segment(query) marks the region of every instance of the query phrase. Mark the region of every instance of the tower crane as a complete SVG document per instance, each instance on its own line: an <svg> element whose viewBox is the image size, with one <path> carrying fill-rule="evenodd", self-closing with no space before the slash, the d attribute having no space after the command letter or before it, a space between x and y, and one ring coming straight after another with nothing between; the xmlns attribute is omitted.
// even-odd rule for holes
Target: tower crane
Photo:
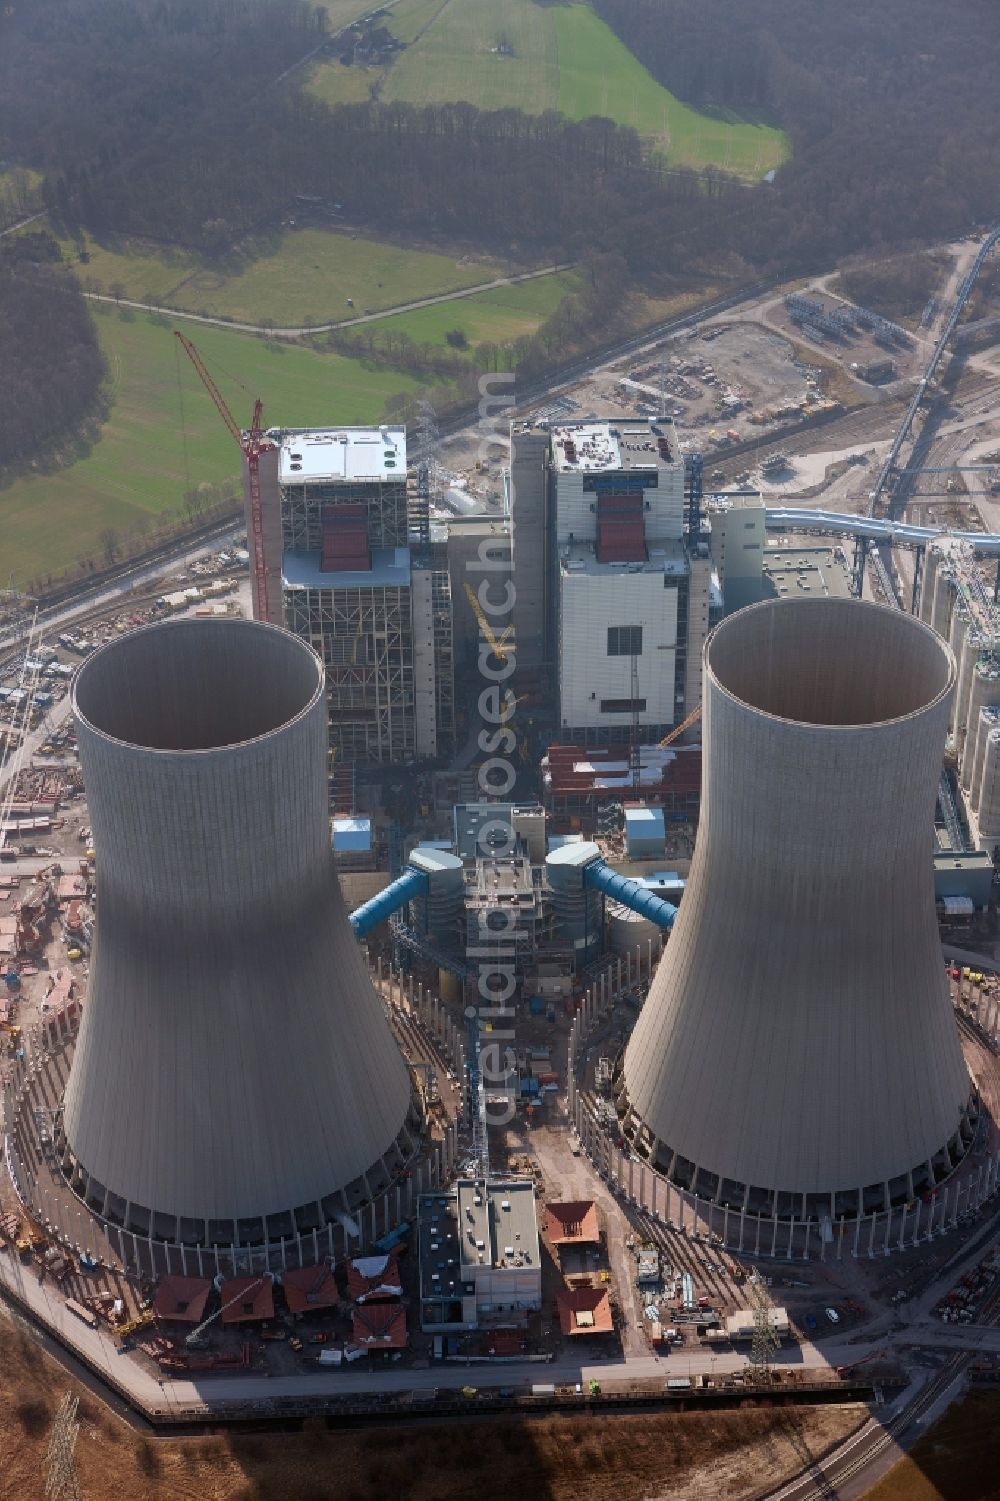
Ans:
<svg viewBox="0 0 1000 1501"><path fill-rule="evenodd" d="M263 403L259 396L255 401L249 430L241 430L194 344L178 329L173 332L190 359L230 432L239 445L247 461L250 504L250 534L253 569L253 613L255 619L267 622L269 618L268 586L263 531L260 477L260 455L272 451L276 446L262 428Z"/></svg>
<svg viewBox="0 0 1000 1501"><path fill-rule="evenodd" d="M666 735L658 744L658 749L666 748L678 738L700 718L703 706L699 705Z"/></svg>
<svg viewBox="0 0 1000 1501"><path fill-rule="evenodd" d="M497 636L490 625L482 608L476 593L470 584L465 583L465 592L483 635L493 653L502 664L507 660L507 645L513 632L513 624L508 624L501 636Z"/></svg>

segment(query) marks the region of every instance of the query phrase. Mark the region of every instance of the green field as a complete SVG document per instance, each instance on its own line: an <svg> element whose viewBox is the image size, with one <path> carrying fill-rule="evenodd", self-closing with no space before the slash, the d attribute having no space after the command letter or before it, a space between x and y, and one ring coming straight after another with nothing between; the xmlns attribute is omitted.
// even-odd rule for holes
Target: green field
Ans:
<svg viewBox="0 0 1000 1501"><path fill-rule="evenodd" d="M586 4L544 5L534 0L399 0L385 22L408 45L384 75L380 97L422 104L466 100L483 109L518 108L535 114L554 108L574 120L598 114L637 129L675 164L721 166L745 176L759 177L785 159L789 146L781 130L731 117L704 115L686 106L658 84L638 60ZM337 66L338 80L325 64L317 69L310 86L330 102L365 96L376 72Z"/></svg>
<svg viewBox="0 0 1000 1501"><path fill-rule="evenodd" d="M381 320L369 326L376 335L387 330L406 332L414 342L445 344L445 333L459 328L464 332L471 348L484 341L501 344L534 332L576 285L576 273L565 272L539 278Z"/></svg>
<svg viewBox="0 0 1000 1501"><path fill-rule="evenodd" d="M78 557L99 551L100 532L111 527L123 537L142 520L179 507L184 492L204 481L215 484L239 473L239 455L208 394L171 331L144 314L123 316L110 308L98 315L98 328L112 373L113 401L112 413L90 455L56 474L21 479L0 492L0 531L5 581L12 571L17 584L72 565ZM267 425L370 422L379 418L388 395L415 387L415 380L399 371L367 370L359 362L304 349L269 345L259 338L207 327L196 330L197 346L239 422L248 419L253 396L262 395Z"/></svg>
<svg viewBox="0 0 1000 1501"><path fill-rule="evenodd" d="M490 281L506 273L496 262L462 259L320 229L306 229L284 232L279 245L232 272L209 267L187 252L160 249L140 240L103 245L86 236L83 245L87 261L80 261L77 243L63 241L64 254L79 275L84 289L110 293L118 287L124 299L155 303L256 324L293 327L348 318L368 308L376 310ZM348 296L354 298L354 310L347 305Z"/></svg>

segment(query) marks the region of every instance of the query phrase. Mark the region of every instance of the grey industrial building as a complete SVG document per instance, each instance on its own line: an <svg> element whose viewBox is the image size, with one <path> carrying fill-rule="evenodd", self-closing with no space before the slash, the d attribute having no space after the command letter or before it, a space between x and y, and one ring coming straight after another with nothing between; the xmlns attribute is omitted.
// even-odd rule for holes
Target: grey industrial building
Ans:
<svg viewBox="0 0 1000 1501"><path fill-rule="evenodd" d="M327 812L325 687L321 662L300 639L274 626L231 619L166 623L138 630L98 650L81 668L73 686L73 704L97 862L98 913L87 1000L66 1093L59 1135L64 1170L73 1189L98 1214L139 1234L189 1245L256 1244L342 1221L399 1177L416 1150L420 1119L411 1079L348 923L331 852Z"/></svg>
<svg viewBox="0 0 1000 1501"><path fill-rule="evenodd" d="M783 599L752 606L721 622L705 648L702 817L691 872L675 927L617 1074L615 1094L627 1138L669 1180L711 1202L754 1213L833 1221L907 1202L948 1175L972 1141L976 1105L943 972L927 848L956 672L947 644L914 618L868 602Z"/></svg>

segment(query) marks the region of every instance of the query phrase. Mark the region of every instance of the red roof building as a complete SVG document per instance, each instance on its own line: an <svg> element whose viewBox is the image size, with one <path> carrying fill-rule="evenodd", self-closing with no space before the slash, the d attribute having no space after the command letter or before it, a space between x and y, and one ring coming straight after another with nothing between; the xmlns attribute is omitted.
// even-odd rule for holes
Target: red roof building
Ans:
<svg viewBox="0 0 1000 1501"><path fill-rule="evenodd" d="M592 1201L566 1201L549 1203L546 1207L546 1229L549 1241L553 1246L599 1244L600 1232L596 1204Z"/></svg>
<svg viewBox="0 0 1000 1501"><path fill-rule="evenodd" d="M408 1343L406 1311L401 1303L377 1302L354 1307L352 1336L355 1344L367 1349L404 1349Z"/></svg>
<svg viewBox="0 0 1000 1501"><path fill-rule="evenodd" d="M556 1304L561 1330L564 1335L572 1337L580 1335L602 1335L614 1332L614 1327L609 1295L605 1288L578 1287L564 1290L556 1295Z"/></svg>
<svg viewBox="0 0 1000 1501"><path fill-rule="evenodd" d="M324 1265L314 1265L286 1271L281 1275L287 1305L290 1312L298 1314L336 1306L339 1301L339 1294L334 1276L330 1268Z"/></svg>
<svg viewBox="0 0 1000 1501"><path fill-rule="evenodd" d="M274 1317L273 1283L269 1273L256 1278L236 1278L223 1280L221 1291L222 1310L221 1319L223 1324L264 1321Z"/></svg>
<svg viewBox="0 0 1000 1501"><path fill-rule="evenodd" d="M597 803L634 796L635 782L627 747L587 747L568 745L551 745L542 764L544 806L555 821L572 817L595 817ZM652 806L662 806L667 813L682 814L693 821L699 808L701 781L701 746L675 744L668 748L640 746L640 793L643 801Z"/></svg>
<svg viewBox="0 0 1000 1501"><path fill-rule="evenodd" d="M350 1260L347 1265L347 1280L350 1297L357 1304L378 1300L396 1299L403 1295L396 1251L387 1254Z"/></svg>
<svg viewBox="0 0 1000 1501"><path fill-rule="evenodd" d="M153 1307L155 1317L159 1320L194 1324L200 1322L203 1317L212 1284L208 1279L192 1278L176 1275L165 1275L159 1281Z"/></svg>

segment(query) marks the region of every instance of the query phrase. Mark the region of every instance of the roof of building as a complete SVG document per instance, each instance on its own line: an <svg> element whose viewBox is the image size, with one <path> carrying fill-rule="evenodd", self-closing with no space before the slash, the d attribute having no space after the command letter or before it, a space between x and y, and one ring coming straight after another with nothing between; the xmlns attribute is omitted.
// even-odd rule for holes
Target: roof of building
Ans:
<svg viewBox="0 0 1000 1501"><path fill-rule="evenodd" d="M394 1250L388 1253L350 1260L347 1264L347 1278L348 1292L355 1303L364 1303L368 1301L398 1298L402 1293L397 1256Z"/></svg>
<svg viewBox="0 0 1000 1501"><path fill-rule="evenodd" d="M158 1319L195 1324L202 1319L212 1285L208 1279L171 1275L165 1275L159 1280L152 1310Z"/></svg>
<svg viewBox="0 0 1000 1501"><path fill-rule="evenodd" d="M397 480L405 483L407 470L405 428L361 427L286 430L281 441L279 455L279 483L284 484L339 481L343 482Z"/></svg>
<svg viewBox="0 0 1000 1501"><path fill-rule="evenodd" d="M576 541L559 546L560 569L563 580L579 577L599 577L611 574L658 574L679 579L686 578L690 571L688 556L682 541L660 541L649 547L647 558L599 558L595 543L587 541Z"/></svg>
<svg viewBox="0 0 1000 1501"><path fill-rule="evenodd" d="M766 548L763 555L764 598L775 595L779 597L851 597L850 580L847 569L836 547Z"/></svg>
<svg viewBox="0 0 1000 1501"><path fill-rule="evenodd" d="M376 548L371 551L372 566L370 570L322 572L320 552L285 551L282 562L283 581L286 588L309 587L327 589L362 588L380 586L408 587L410 583L411 564L409 548Z"/></svg>
<svg viewBox="0 0 1000 1501"><path fill-rule="evenodd" d="M467 1273L478 1265L492 1266L494 1270L505 1268L539 1267L540 1261L537 1223L533 1181L519 1180L501 1183L459 1178L456 1189L458 1212L460 1260Z"/></svg>
<svg viewBox="0 0 1000 1501"><path fill-rule="evenodd" d="M339 1300L339 1291L332 1271L327 1265L311 1265L282 1272L282 1280L287 1306L291 1312L298 1313L336 1306Z"/></svg>
<svg viewBox="0 0 1000 1501"><path fill-rule="evenodd" d="M683 461L670 419L617 419L553 425L551 432L551 448L553 464L557 471L565 473L660 469Z"/></svg>
<svg viewBox="0 0 1000 1501"><path fill-rule="evenodd" d="M567 1336L602 1334L613 1333L614 1326L609 1294L606 1288L577 1287L558 1292L555 1299L562 1333Z"/></svg>
<svg viewBox="0 0 1000 1501"><path fill-rule="evenodd" d="M619 748L606 748L553 745L546 752L543 783L553 795L614 790L628 791L634 784L633 769ZM640 747L640 785L647 794L699 791L701 776L701 749L700 745L682 746L676 744L670 748Z"/></svg>
<svg viewBox="0 0 1000 1501"><path fill-rule="evenodd" d="M639 805L626 806L624 812L626 829L630 836L641 837L650 837L658 834L662 836L664 829L664 817L662 808Z"/></svg>
<svg viewBox="0 0 1000 1501"><path fill-rule="evenodd" d="M461 1297L465 1278L460 1262L457 1198L454 1193L420 1195L418 1202L417 1226L418 1231L421 1293L422 1298L439 1298L452 1300Z"/></svg>
<svg viewBox="0 0 1000 1501"><path fill-rule="evenodd" d="M334 848L340 852L366 852L371 849L372 841L371 818L351 817L337 817L332 821Z"/></svg>
<svg viewBox="0 0 1000 1501"><path fill-rule="evenodd" d="M600 1234L596 1204L592 1201L565 1201L548 1203L546 1207L546 1230L551 1245L595 1244L599 1242Z"/></svg>
<svg viewBox="0 0 1000 1501"><path fill-rule="evenodd" d="M354 1307L352 1317L352 1337L355 1344L368 1348L401 1349L406 1347L408 1340L406 1310L401 1303L374 1303Z"/></svg>
<svg viewBox="0 0 1000 1501"><path fill-rule="evenodd" d="M222 1305L221 1320L224 1325L246 1321L262 1321L272 1318L274 1314L273 1281L269 1273L258 1277L227 1279L222 1282L220 1293Z"/></svg>

